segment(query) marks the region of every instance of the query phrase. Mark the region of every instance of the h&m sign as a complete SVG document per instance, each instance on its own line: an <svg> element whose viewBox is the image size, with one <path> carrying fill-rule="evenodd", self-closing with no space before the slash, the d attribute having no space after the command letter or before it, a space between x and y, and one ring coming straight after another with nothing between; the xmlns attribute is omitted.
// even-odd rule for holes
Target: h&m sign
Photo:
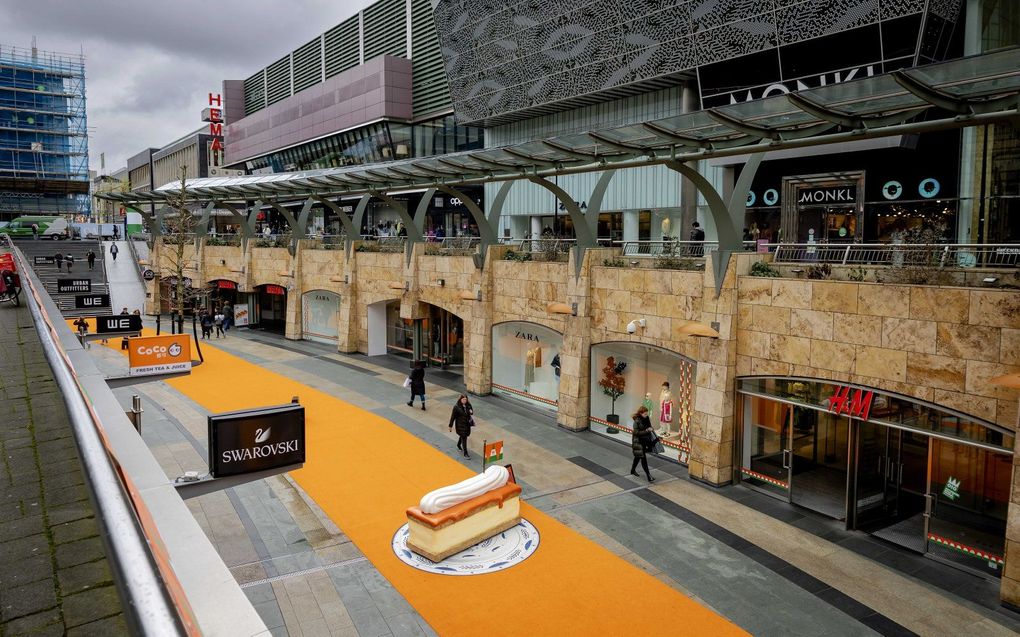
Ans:
<svg viewBox="0 0 1020 637"><path fill-rule="evenodd" d="M798 191L796 198L797 204L823 204L840 203L855 204L857 199L857 190L856 185L842 185L840 186L819 187L811 188L803 188Z"/></svg>
<svg viewBox="0 0 1020 637"><path fill-rule="evenodd" d="M829 411L838 414L846 414L856 418L868 420L873 399L873 392L846 386L837 386L835 391L829 399Z"/></svg>
<svg viewBox="0 0 1020 637"><path fill-rule="evenodd" d="M96 319L97 333L102 334L107 333L140 332L142 329L142 317L139 315L115 315L111 316L101 316Z"/></svg>
<svg viewBox="0 0 1020 637"><path fill-rule="evenodd" d="M75 296L75 309L85 309L106 307L110 307L110 297L106 294L95 294L93 295L79 295Z"/></svg>
<svg viewBox="0 0 1020 637"><path fill-rule="evenodd" d="M208 419L209 469L214 478L300 465L305 461L305 409L297 403L280 406L246 410L210 415Z"/></svg>

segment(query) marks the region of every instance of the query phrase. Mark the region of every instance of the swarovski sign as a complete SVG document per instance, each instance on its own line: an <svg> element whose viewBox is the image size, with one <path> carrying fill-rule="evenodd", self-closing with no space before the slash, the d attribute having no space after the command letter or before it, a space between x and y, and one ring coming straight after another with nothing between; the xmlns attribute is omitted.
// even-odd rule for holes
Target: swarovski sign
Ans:
<svg viewBox="0 0 1020 637"><path fill-rule="evenodd" d="M209 461L210 472L215 478L300 465L305 461L305 409L297 403L279 406L246 410L210 415L208 419Z"/></svg>

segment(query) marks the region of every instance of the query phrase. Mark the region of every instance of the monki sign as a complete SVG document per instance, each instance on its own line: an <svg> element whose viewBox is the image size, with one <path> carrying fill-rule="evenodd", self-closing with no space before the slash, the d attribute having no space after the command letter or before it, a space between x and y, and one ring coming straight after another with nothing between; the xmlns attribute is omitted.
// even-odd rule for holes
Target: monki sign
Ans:
<svg viewBox="0 0 1020 637"><path fill-rule="evenodd" d="M805 188L800 189L797 194L796 199L799 204L847 203L852 204L856 203L857 195L856 186L852 185L846 185L842 186Z"/></svg>

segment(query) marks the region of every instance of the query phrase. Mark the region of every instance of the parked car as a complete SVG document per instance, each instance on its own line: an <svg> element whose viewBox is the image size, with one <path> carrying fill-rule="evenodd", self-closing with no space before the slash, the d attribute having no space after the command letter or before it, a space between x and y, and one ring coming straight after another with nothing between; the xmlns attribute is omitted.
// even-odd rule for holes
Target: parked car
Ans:
<svg viewBox="0 0 1020 637"><path fill-rule="evenodd" d="M58 240L67 238L69 224L65 218L58 216L22 216L14 219L7 226L0 229L0 233L8 234L13 237L33 237L32 225L37 225L40 237Z"/></svg>

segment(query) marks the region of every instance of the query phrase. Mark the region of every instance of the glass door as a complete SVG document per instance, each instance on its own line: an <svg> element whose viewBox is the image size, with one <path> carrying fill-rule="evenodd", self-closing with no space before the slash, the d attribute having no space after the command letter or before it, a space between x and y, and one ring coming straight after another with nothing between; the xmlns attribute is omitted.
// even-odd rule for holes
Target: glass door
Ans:
<svg viewBox="0 0 1020 637"><path fill-rule="evenodd" d="M788 404L757 396L743 395L743 445L740 471L742 482L785 500L790 501L790 475L792 458L791 439L793 407Z"/></svg>
<svg viewBox="0 0 1020 637"><path fill-rule="evenodd" d="M887 427L869 422L855 421L857 427L856 462L853 504L854 513L853 528L864 530L878 537L919 552L924 551L924 495L926 486L929 437L921 433Z"/></svg>
<svg viewBox="0 0 1020 637"><path fill-rule="evenodd" d="M1000 576L1004 561L1004 548L1012 464L1011 455L967 445L933 438L931 447L925 535L928 553L940 559L954 562L989 575Z"/></svg>
<svg viewBox="0 0 1020 637"><path fill-rule="evenodd" d="M847 470L849 443L849 418L804 407L793 407L791 435L791 468L792 476L790 493L792 502L840 520L846 519Z"/></svg>

